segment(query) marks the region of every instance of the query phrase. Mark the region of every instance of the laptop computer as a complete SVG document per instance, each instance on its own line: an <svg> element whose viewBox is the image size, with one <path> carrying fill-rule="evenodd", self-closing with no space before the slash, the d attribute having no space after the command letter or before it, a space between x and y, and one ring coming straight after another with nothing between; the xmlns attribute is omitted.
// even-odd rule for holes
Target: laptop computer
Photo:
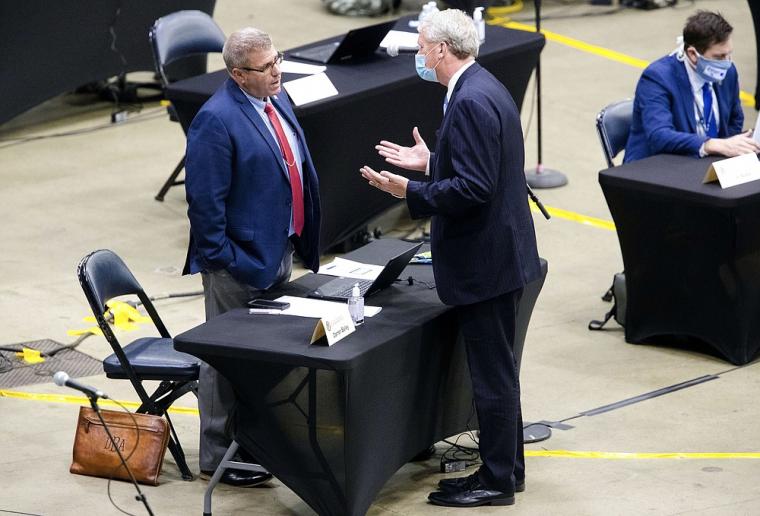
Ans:
<svg viewBox="0 0 760 516"><path fill-rule="evenodd" d="M290 57L317 62L322 64L335 63L351 59L369 56L374 52L387 34L396 25L396 19L371 26L350 30L341 40L308 48L297 52L289 53Z"/></svg>
<svg viewBox="0 0 760 516"><path fill-rule="evenodd" d="M354 278L339 277L329 281L317 289L309 293L307 297L339 301L345 301L350 297L353 286L358 283L363 297L367 297L391 285L398 277L423 243L419 243L389 260L381 272L375 280L362 280Z"/></svg>

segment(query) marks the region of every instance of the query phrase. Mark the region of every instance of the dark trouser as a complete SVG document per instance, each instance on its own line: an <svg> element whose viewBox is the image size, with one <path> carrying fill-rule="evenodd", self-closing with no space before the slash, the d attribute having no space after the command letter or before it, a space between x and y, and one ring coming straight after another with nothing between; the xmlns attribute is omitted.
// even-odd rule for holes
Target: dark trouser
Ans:
<svg viewBox="0 0 760 516"><path fill-rule="evenodd" d="M199 463L201 471L215 471L232 441L227 432L228 420L235 403L235 395L232 387L226 379L205 362L201 362L199 377L198 403L200 414L200 432ZM265 291L239 282L225 270L202 272L202 280L204 291L206 320L210 319L234 308L246 307L247 302ZM292 246L285 253L273 287L289 280L292 267Z"/></svg>
<svg viewBox="0 0 760 516"><path fill-rule="evenodd" d="M522 481L525 477L525 471L519 377L514 349L517 306L524 290L519 289L485 301L456 308L461 331L465 342L473 388L473 393L480 429L479 445L482 464L479 471L480 480L486 487L508 493L513 493L516 480Z"/></svg>

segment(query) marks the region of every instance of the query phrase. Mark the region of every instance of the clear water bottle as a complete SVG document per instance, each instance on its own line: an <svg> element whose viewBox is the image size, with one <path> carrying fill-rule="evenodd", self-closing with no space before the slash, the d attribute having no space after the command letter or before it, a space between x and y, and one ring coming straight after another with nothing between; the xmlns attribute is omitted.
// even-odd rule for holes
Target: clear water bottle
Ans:
<svg viewBox="0 0 760 516"><path fill-rule="evenodd" d="M360 291L358 283L356 283L353 288L350 296L348 300L348 304L349 312L356 327L364 323L364 299Z"/></svg>

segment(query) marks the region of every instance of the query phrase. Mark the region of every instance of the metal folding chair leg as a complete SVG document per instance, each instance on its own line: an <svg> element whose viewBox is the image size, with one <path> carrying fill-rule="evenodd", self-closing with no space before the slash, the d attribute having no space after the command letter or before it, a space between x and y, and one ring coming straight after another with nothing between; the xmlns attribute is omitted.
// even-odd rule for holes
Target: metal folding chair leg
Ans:
<svg viewBox="0 0 760 516"><path fill-rule="evenodd" d="M179 441L176 437L176 433L172 430L172 435L169 440L168 447L180 471L183 480L188 481L192 481L194 478L187 464L184 452L179 443Z"/></svg>
<svg viewBox="0 0 760 516"><path fill-rule="evenodd" d="M184 167L186 158L187 157L183 156L158 193L154 198L158 201L163 202L165 194L167 193L170 187L178 185L184 184L185 180L175 180Z"/></svg>
<svg viewBox="0 0 760 516"><path fill-rule="evenodd" d="M222 460L209 481L204 497L204 501L203 516L212 516L211 507L211 499L213 490L219 482L223 474L227 469L231 468L248 471L267 473L264 468L257 464L239 462L231 460L233 456L237 453L239 446L237 442L233 440Z"/></svg>

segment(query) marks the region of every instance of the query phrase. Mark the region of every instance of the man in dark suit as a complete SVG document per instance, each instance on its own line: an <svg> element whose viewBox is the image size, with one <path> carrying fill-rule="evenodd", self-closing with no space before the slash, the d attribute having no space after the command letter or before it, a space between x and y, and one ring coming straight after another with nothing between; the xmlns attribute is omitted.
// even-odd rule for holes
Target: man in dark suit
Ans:
<svg viewBox="0 0 760 516"><path fill-rule="evenodd" d="M290 279L293 251L301 257L305 267L318 270L320 214L317 176L301 129L286 95L280 95L282 54L278 53L267 33L248 27L233 33L224 45L223 55L229 78L204 105L193 121L188 133L186 171L186 191L191 229L185 273L202 273L206 318L209 319L233 308L244 307L249 300ZM231 441L225 430L235 399L230 384L207 364L202 364L199 383L199 405L201 421L200 464L202 475L213 474ZM266 480L272 476L238 470L228 470L221 481L232 485L251 486Z"/></svg>
<svg viewBox="0 0 760 516"><path fill-rule="evenodd" d="M421 26L416 66L420 78L438 82L448 88L435 153L431 154L415 127L413 148L383 141L376 147L389 163L411 170L429 171L430 181L410 181L402 176L362 166L362 176L378 189L406 199L411 215L415 218L432 216L431 242L434 273L439 296L444 303L455 306L467 351L480 430L481 468L471 476L440 481L438 491L428 495L433 504L457 507L513 504L515 491L523 491L525 475L519 381L513 347L517 306L525 285L541 275L534 230L526 194L523 139L518 109L506 88L475 61L480 43L471 19L461 11L451 9L434 14Z"/></svg>
<svg viewBox="0 0 760 516"><path fill-rule="evenodd" d="M643 73L636 88L632 123L625 151L624 163L663 153L689 155L697 158L711 155L734 156L751 152L760 152L760 148L748 132L742 133L744 117L739 97L738 74L731 61L733 28L720 14L706 11L698 11L687 20L683 32L683 48L650 64Z"/></svg>

